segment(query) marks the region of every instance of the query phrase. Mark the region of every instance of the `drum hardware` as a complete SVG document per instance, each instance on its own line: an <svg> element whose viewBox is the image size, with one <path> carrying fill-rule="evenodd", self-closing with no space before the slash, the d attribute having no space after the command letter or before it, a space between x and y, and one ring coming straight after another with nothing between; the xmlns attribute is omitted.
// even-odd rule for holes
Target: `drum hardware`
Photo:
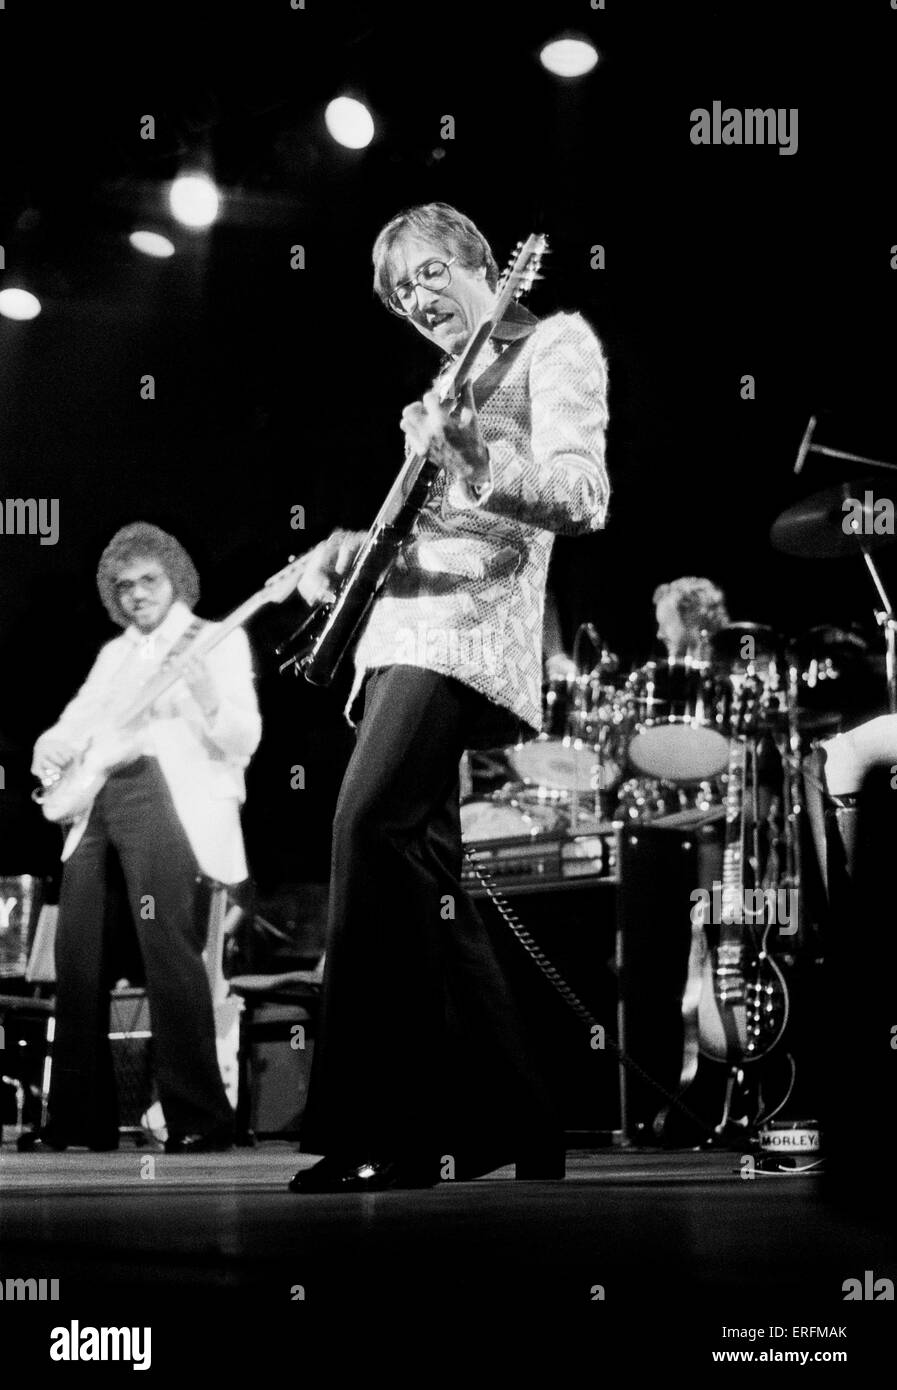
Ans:
<svg viewBox="0 0 897 1390"><path fill-rule="evenodd" d="M717 811L723 806L725 776L692 785L665 783L653 778L628 778L618 789L614 818L627 824L644 823L687 813L691 815L709 814Z"/></svg>
<svg viewBox="0 0 897 1390"><path fill-rule="evenodd" d="M599 676L607 677L616 674L619 670L619 657L611 651L602 641L593 622L580 623L574 638L573 651L573 659L578 675ZM587 667L581 656L583 639L587 639L593 650L593 655L597 654L597 661Z"/></svg>
<svg viewBox="0 0 897 1390"><path fill-rule="evenodd" d="M504 750L513 771L532 791L562 792L576 822L581 801L590 817L603 814L603 796L622 776L622 762L617 753L616 727L618 723L613 678L619 668L619 658L603 644L593 623L582 623L574 639L573 671L550 676L543 683L543 712L541 733L533 740ZM590 658L583 655L585 642L593 649Z"/></svg>
<svg viewBox="0 0 897 1390"><path fill-rule="evenodd" d="M802 440L794 468L794 474L799 474L809 453L816 453L824 456L875 467L891 471L897 471L897 464L873 459L867 457L817 444L812 442L817 422L816 416L812 414Z"/></svg>
<svg viewBox="0 0 897 1390"><path fill-rule="evenodd" d="M848 481L810 495L781 513L770 528L770 540L774 547L784 553L802 558L837 559L861 554L881 604L874 612L876 621L884 636L887 693L890 713L897 713L897 619L871 551L894 541L893 533L876 532L874 511L870 504L877 479L873 476L855 481ZM862 497L862 522L845 530L844 503L848 498L858 502ZM897 466L852 455L843 455L873 466L894 470ZM838 452L809 446L816 451L841 456Z"/></svg>

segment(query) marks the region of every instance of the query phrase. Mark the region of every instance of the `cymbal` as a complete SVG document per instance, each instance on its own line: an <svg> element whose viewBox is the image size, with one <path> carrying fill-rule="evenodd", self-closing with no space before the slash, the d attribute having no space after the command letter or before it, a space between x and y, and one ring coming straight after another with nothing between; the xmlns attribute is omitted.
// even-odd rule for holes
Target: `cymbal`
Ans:
<svg viewBox="0 0 897 1390"><path fill-rule="evenodd" d="M874 502L882 500L881 477L874 477L845 482L812 494L780 513L770 529L770 541L777 550L798 557L820 559L834 559L861 555L860 539L867 550L878 548L894 540L894 534L875 534ZM861 512L853 511L860 527L859 535L843 528L852 513L844 510L843 503L848 498L855 499L862 507Z"/></svg>

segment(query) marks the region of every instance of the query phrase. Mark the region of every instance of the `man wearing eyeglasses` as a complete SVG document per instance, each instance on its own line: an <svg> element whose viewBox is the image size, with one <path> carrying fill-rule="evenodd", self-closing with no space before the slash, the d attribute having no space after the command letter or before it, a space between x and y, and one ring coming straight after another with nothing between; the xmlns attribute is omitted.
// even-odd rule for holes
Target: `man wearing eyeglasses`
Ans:
<svg viewBox="0 0 897 1390"><path fill-rule="evenodd" d="M515 305L481 352L472 377L496 364L490 395L477 406L471 385L456 405L441 405L435 388L405 408L399 422L409 449L438 463L442 469L410 539L372 607L355 652L355 682L347 711L358 724L358 738L341 790L334 828L329 934L322 1015L303 1126L303 1149L325 1156L289 1184L295 1192L368 1191L473 1177L515 1160L518 1177L563 1177L563 1134L485 927L461 884L459 763L465 749L500 745L537 733L541 723L542 623L546 574L554 533L589 533L603 526L610 492L604 461L606 366L599 342L579 314L556 314L540 322ZM451 362L495 303L498 271L488 242L466 216L443 203L403 211L381 230L373 249L375 292L384 304ZM310 604L332 596L364 536L337 531L313 551L299 590Z"/></svg>
<svg viewBox="0 0 897 1390"><path fill-rule="evenodd" d="M55 951L57 980L56 1029L47 1127L22 1137L19 1147L32 1153L78 1146L107 1151L118 1147L117 1102L109 1037L109 991L123 947L119 895L125 895L142 957L151 1022L153 1069L167 1128L166 1153L224 1150L232 1145L234 1117L219 1071L211 993L202 955L208 927L208 891L197 882L200 873L220 883L237 883L248 876L238 809L244 797L244 769L261 738L248 639L238 628L197 662L150 707L89 811L73 823L65 842ZM81 689L35 745L32 771L43 780L66 770L93 735L128 706L164 662L177 660L204 626L191 612L199 597L199 578L190 557L176 539L152 525L136 523L119 530L102 554L97 575L99 593L112 621L125 630L102 648Z"/></svg>

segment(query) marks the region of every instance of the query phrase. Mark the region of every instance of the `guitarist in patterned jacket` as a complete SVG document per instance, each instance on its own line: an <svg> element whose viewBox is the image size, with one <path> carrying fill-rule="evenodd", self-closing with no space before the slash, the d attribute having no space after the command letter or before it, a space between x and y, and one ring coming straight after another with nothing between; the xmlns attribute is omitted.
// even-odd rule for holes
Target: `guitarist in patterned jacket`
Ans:
<svg viewBox="0 0 897 1390"><path fill-rule="evenodd" d="M359 732L339 797L333 837L330 915L323 1006L302 1133L303 1149L324 1157L296 1174L289 1187L296 1192L342 1192L431 1185L442 1178L470 1178L516 1161L518 1178L563 1178L566 1169L562 1131L485 928L461 884L459 762L465 749L505 744L539 731L541 720L542 629L546 573L554 535L594 533L604 525L610 490L605 466L606 364L599 342L579 314L556 313L540 322L515 305L481 350L473 379L507 352L506 371L480 410L469 382L452 413L432 390L405 408L400 422L409 447L441 466L439 478L372 609L355 652L356 679L349 708ZM374 289L383 304L452 362L496 301L497 267L486 239L466 216L443 203L401 212L382 229L373 248ZM298 590L311 605L328 598L364 539L357 533L337 532L312 552Z"/></svg>
<svg viewBox="0 0 897 1390"><path fill-rule="evenodd" d="M202 956L208 925L208 904L196 881L199 873L230 884L247 877L239 808L244 796L243 773L261 734L248 639L238 627L200 661L190 660L182 677L151 706L87 812L76 819L65 842L56 943L57 996L54 1059L46 1129L22 1136L19 1147L36 1152L85 1145L97 1151L118 1148L118 1130L113 1065L108 1033L114 859L118 861L144 965L152 1031L155 1079L168 1130L167 1153L225 1150L232 1145L234 1116L219 1071L210 987ZM166 661L179 658L202 625L191 612L199 597L199 575L179 541L153 525L137 522L118 531L102 554L97 575L99 593L110 617L124 632L102 648L85 682L54 725L36 742L32 771L44 781L70 766L87 740L109 726L113 708L124 708Z"/></svg>

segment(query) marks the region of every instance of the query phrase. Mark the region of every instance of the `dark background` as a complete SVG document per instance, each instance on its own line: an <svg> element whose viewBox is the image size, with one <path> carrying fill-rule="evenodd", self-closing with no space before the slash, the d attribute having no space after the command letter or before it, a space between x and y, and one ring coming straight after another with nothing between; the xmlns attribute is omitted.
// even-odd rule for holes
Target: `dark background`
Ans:
<svg viewBox="0 0 897 1390"><path fill-rule="evenodd" d="M799 478L792 465L811 411L822 443L897 462L894 418L896 272L892 270L896 14L885 1L854 6L606 3L427 7L254 3L250 6L79 12L63 30L55 13L32 2L25 20L12 0L0 16L5 78L0 96L0 241L6 249L5 283L26 275L45 307L32 323L0 322L0 497L59 497L61 534L54 548L33 537L0 536L0 747L7 778L1 829L6 873L51 869L59 837L28 804L30 746L73 692L111 630L94 588L97 557L116 527L140 518L174 531L196 560L204 584L199 613L219 618L332 526L370 522L401 458L400 413L436 369L421 339L381 309L370 291L370 246L381 224L402 206L438 198L460 206L483 228L503 265L515 241L533 229L549 233L553 253L529 302L536 314L578 308L602 338L609 360L611 515L604 535L556 545L554 576L566 638L587 618L630 666L654 649L653 588L681 574L706 574L726 588L732 617L769 623L790 637L820 623L855 624L874 639L873 588L859 561L800 561L772 550L769 524L799 496L852 475L812 454ZM245 820L251 863L259 885L326 878L332 803L351 743L338 695L277 674L273 648L302 613L295 599L251 622L265 737L252 767ZM690 112L717 100L728 106L799 108L799 149L692 146ZM223 216L208 233L171 228L166 183L184 167L204 162L224 192ZM364 96L377 122L374 144L359 152L338 148L323 127L323 105L341 91ZM592 36L603 60L589 76L565 83L540 68L538 47L568 26ZM125 239L136 224L170 230L178 255L161 263L136 254ZM140 400L139 378L155 375L156 400ZM142 115L156 117L156 141L140 140ZM291 766L305 766L306 790L290 790ZM293 505L305 507L306 533L290 530ZM741 376L755 376L756 400L741 400ZM591 247L605 246L606 270L590 269ZM306 269L290 269L292 245L305 246ZM439 138L444 115L455 116L455 140ZM894 584L893 552L883 551L881 573Z"/></svg>

